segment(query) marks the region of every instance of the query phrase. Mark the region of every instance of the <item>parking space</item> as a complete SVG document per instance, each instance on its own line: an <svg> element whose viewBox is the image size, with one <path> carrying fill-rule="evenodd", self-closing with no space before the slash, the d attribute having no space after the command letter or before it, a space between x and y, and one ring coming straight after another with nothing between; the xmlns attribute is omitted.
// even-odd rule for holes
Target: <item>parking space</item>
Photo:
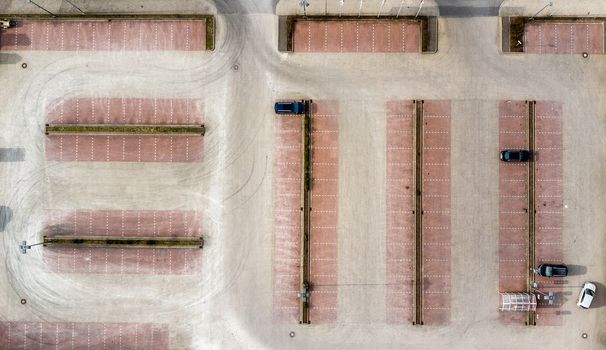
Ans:
<svg viewBox="0 0 606 350"><path fill-rule="evenodd" d="M164 50L187 51L201 51L206 49L206 20L121 20L117 19L107 20L18 20L15 28L0 31L0 51L23 51L27 50L46 51L160 51Z"/></svg>
<svg viewBox="0 0 606 350"><path fill-rule="evenodd" d="M565 263L563 249L563 162L562 111L562 107L560 103L549 101L537 101L536 108L536 127L535 146L536 158L535 162L536 174L536 184L535 188L536 204L536 264L547 263ZM563 287L566 279L543 278L537 275L536 279L542 292L552 292L556 295L554 305L549 305L540 299L537 325L560 325L564 322L561 313L561 308L564 301Z"/></svg>
<svg viewBox="0 0 606 350"><path fill-rule="evenodd" d="M302 155L301 151L302 119L301 115L274 115L274 137L275 141L274 152L274 199L273 203L274 219L273 229L274 233L273 246L273 305L274 317L278 320L297 323L299 319L299 293L301 286L301 174Z"/></svg>
<svg viewBox="0 0 606 350"><path fill-rule="evenodd" d="M312 105L312 168L310 261L311 281L310 319L312 323L332 322L337 318L338 227L338 103L334 101L315 101ZM301 264L301 218L302 126L303 118L299 115L276 115L274 119L275 145L274 174L274 208L273 301L274 317L284 321L299 321L299 300Z"/></svg>
<svg viewBox="0 0 606 350"><path fill-rule="evenodd" d="M420 52L420 33L421 27L420 22L415 21L371 20L347 20L331 21L303 20L299 19L294 23L293 42L294 52L328 52L332 53L345 52L380 52L384 53L393 52L407 53Z"/></svg>
<svg viewBox="0 0 606 350"><path fill-rule="evenodd" d="M200 214L194 211L143 211L121 210L48 210L46 214L46 221L44 234L50 237L54 235L68 235L94 237L200 237ZM202 249L128 248L87 248L55 247L49 246L44 249L45 268L58 273L95 273L118 274L193 274L198 272L201 266Z"/></svg>
<svg viewBox="0 0 606 350"><path fill-rule="evenodd" d="M183 98L172 99L160 98L120 98L102 97L98 98L82 97L53 100L47 107L47 122L55 124L138 124L161 125L167 124L172 125L199 125L203 123L204 109L203 101L199 99Z"/></svg>
<svg viewBox="0 0 606 350"><path fill-rule="evenodd" d="M206 20L88 20L74 15L74 20L17 20L17 27L0 30L0 52L6 91L2 121L7 127L2 137L5 146L33 150L6 180L12 183L31 169L30 185L37 190L25 194L18 185L3 196L19 198L20 204L11 205L14 221L26 220L40 229L25 233L15 227L9 228L12 241L43 242L43 236L67 236L115 238L130 237L202 237L202 224L217 227L200 217L216 200L209 178L199 172L203 154L204 138L198 134L159 134L184 128L147 128L157 130L155 135L121 134L41 134L45 124L108 125L201 126L206 106L194 90L206 95L215 93L210 87L193 82L190 70L179 71L179 66L199 65L207 46ZM30 262L2 275L7 289L19 288L4 299L0 335L0 349L149 349L190 348L187 337L178 325L180 319L196 319L200 314L198 308L220 283L202 272L203 260L209 254L199 248L152 248L69 246L58 243L37 247L24 256ZM165 164L60 164L56 161L133 162L179 162L191 165ZM216 277L230 274L218 264ZM41 83L43 75L57 81L51 84ZM111 74L111 67L122 67L125 71ZM36 93L23 87L39 86ZM6 70L19 68L20 76ZM20 90L24 94L21 99L15 98ZM95 78L79 80L85 74ZM12 253L2 257L9 259L15 257ZM9 305L19 305L20 311Z"/></svg>
<svg viewBox="0 0 606 350"><path fill-rule="evenodd" d="M419 265L422 272L422 296L419 300L422 304L422 323L428 325L439 325L448 323L450 319L451 293L451 273L450 208L450 153L451 147L450 128L451 111L450 100L429 100L423 102L422 179L422 206L422 232L420 245L422 261ZM415 263L415 192L417 188L414 183L415 145L414 127L415 109L415 101L391 101L387 103L386 142L387 146L386 197L387 222L386 253L386 318L389 323L412 323L415 312L413 297Z"/></svg>
<svg viewBox="0 0 606 350"><path fill-rule="evenodd" d="M450 321L451 277L451 169L450 161L451 149L451 106L449 100L425 100L423 110L423 189L422 193L423 209L422 215L423 229L423 324L432 325L444 324Z"/></svg>
<svg viewBox="0 0 606 350"><path fill-rule="evenodd" d="M339 168L339 106L337 101L314 101L312 115L312 157L311 234L311 246L310 250L312 291L310 310L310 318L312 323L318 323L335 321L337 316L338 278L338 228Z"/></svg>
<svg viewBox="0 0 606 350"><path fill-rule="evenodd" d="M122 136L110 135L106 136L78 135L47 135L46 140L46 161L83 161L106 162L177 162L186 163L202 161L203 143L203 137L199 136L138 136L134 135Z"/></svg>
<svg viewBox="0 0 606 350"><path fill-rule="evenodd" d="M499 288L501 292L515 292L526 291L528 282L528 252L529 246L528 199L528 166L534 166L535 172L535 267L543 263L564 264L563 247L563 189L562 108L560 103L549 101L537 101L535 107L535 135L534 162L528 163L516 163L500 162L499 169L500 178L499 223L499 259L500 273ZM500 101L499 106L499 126L500 130L499 149L529 149L528 138L528 127L529 123L527 105L524 101ZM555 301L551 306L545 301L539 300L537 311L537 325L558 325L562 323L561 309L563 302L563 285L567 280L559 278L547 278L535 275L539 291L543 293L555 292ZM500 315L505 323L523 323L526 319L526 313L509 313Z"/></svg>
<svg viewBox="0 0 606 350"><path fill-rule="evenodd" d="M527 291L528 245L528 164L499 162L499 292L514 292ZM527 106L524 101L499 101L499 150L512 149L528 149L528 115ZM522 324L526 319L526 313L510 313L500 313L501 322L506 323L513 323Z"/></svg>
<svg viewBox="0 0 606 350"><path fill-rule="evenodd" d="M591 54L604 54L604 22L592 23L568 23L538 22L526 23L524 30L524 50L526 53L545 54L579 54L585 52Z"/></svg>
<svg viewBox="0 0 606 350"><path fill-rule="evenodd" d="M84 161L107 162L201 162L203 157L203 136L172 136L168 135L156 136L146 135L142 136L132 135L66 135L55 134L46 136L46 160L51 161ZM197 99L104 98L88 98L80 97L54 101L47 107L47 119L49 123L58 124L123 124L178 125L202 125L204 108L202 101Z"/></svg>
<svg viewBox="0 0 606 350"><path fill-rule="evenodd" d="M413 307L413 273L414 227L415 223L414 206L414 153L413 149L414 137L413 121L414 105L412 100L406 101L388 101L386 107L387 114L386 127L386 270L386 322L395 324L412 323Z"/></svg>
<svg viewBox="0 0 606 350"><path fill-rule="evenodd" d="M499 162L499 291L504 292L525 291L527 286L528 222L528 163L513 163ZM528 114L526 105L524 101L499 101L499 150L512 149L528 149Z"/></svg>
<svg viewBox="0 0 606 350"><path fill-rule="evenodd" d="M0 348L7 349L146 349L169 350L169 336L168 325L164 324L138 323L102 323L90 322L86 323L74 322L0 322Z"/></svg>

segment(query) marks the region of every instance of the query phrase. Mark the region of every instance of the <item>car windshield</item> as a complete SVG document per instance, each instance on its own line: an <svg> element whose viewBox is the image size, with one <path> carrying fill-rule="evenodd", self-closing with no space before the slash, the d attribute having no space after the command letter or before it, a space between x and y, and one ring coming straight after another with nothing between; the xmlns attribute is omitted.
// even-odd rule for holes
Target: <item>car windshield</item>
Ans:
<svg viewBox="0 0 606 350"><path fill-rule="evenodd" d="M586 292L587 294L593 297L595 295L594 291L587 289Z"/></svg>

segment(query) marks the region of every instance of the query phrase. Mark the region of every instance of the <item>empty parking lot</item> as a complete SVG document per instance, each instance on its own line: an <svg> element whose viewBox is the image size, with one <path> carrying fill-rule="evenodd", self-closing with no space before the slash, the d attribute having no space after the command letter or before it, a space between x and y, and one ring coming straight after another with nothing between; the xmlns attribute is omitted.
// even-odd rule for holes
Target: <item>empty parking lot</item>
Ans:
<svg viewBox="0 0 606 350"><path fill-rule="evenodd" d="M62 44L75 52L46 48L43 39L54 25L34 26L36 49L12 46L0 48L3 54L19 55L18 63L0 65L8 89L0 98L5 126L0 132L0 147L23 147L24 162L2 163L1 204L11 207L14 215L2 234L3 264L0 332L6 348L58 347L195 349L209 347L276 348L397 348L507 346L523 349L542 347L576 349L603 347L604 300L598 297L594 309L578 310L575 298L584 280L603 281L604 187L601 180L604 104L601 98L606 71L598 46L587 60L578 55L557 55L541 43L541 55L508 56L498 51L498 17L440 18L440 50L434 55L421 54L413 39L405 46L393 40L394 29L362 26L343 37L343 52L333 28L302 25L297 34L309 41L289 54L276 52L276 16L244 6L250 13L217 14L221 28L215 53L194 49L183 42L155 44L153 26L136 29L114 50L91 50L91 46ZM301 117L272 113L276 99L313 99L312 132L311 325L299 325L301 279ZM527 289L529 243L523 229L530 211L536 210L536 262L561 260L571 266L571 275L559 283L536 277L541 292L556 292L556 305L539 305L537 327L524 327L524 319L499 312L499 291ZM180 250L80 250L35 246L24 255L17 248L23 240L35 244L43 234L81 234L96 236L205 236L205 247L193 253ZM172 142L156 136L63 136L44 135L44 124L195 124L203 121L209 132L188 144L183 135ZM535 208L527 208L528 165L502 164L497 157L502 147L526 148L528 117L524 101L536 101L535 140ZM416 118L415 101L423 101L421 120ZM419 309L423 325L414 324ZM83 38L93 34L76 30Z"/></svg>

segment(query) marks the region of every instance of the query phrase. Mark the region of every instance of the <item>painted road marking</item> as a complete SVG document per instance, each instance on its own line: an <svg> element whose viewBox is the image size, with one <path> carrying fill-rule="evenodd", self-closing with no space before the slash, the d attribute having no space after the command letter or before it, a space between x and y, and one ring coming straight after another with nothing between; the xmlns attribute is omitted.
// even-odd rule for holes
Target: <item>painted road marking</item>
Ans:
<svg viewBox="0 0 606 350"><path fill-rule="evenodd" d="M69 347L73 349L100 349L109 348L108 345L117 346L116 348L149 349L169 350L169 334L168 325L164 324L142 323L108 323L52 322L19 322L0 322L0 349L45 349L49 348L56 349L63 349Z"/></svg>
<svg viewBox="0 0 606 350"><path fill-rule="evenodd" d="M528 53L549 54L580 54L584 52L591 54L604 54L604 26L603 22L595 23L559 23L535 22L526 24L524 36L524 51Z"/></svg>
<svg viewBox="0 0 606 350"><path fill-rule="evenodd" d="M291 323L296 323L299 319L299 300L298 295L300 287L300 242L301 226L300 211L301 195L300 184L301 162L301 137L302 119L291 116L274 115L275 148L274 163L274 222L273 229L274 233L273 248L273 313L274 319Z"/></svg>
<svg viewBox="0 0 606 350"><path fill-rule="evenodd" d="M338 306L338 197L339 193L338 170L339 106L338 101L314 100L314 111L312 115L312 172L314 176L312 183L313 209L311 213L311 221L312 227L322 226L322 230L311 235L311 244L316 248L310 250L312 291L310 310L310 318L312 323L336 322Z"/></svg>

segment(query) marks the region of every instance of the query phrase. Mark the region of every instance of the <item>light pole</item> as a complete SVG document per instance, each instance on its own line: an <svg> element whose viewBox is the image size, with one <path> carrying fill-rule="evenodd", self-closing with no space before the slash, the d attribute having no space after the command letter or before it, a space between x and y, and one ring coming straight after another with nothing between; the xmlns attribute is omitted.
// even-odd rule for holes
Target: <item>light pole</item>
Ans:
<svg viewBox="0 0 606 350"><path fill-rule="evenodd" d="M547 4L531 17L531 20L534 20L534 16L535 17L541 13L542 11L548 7L549 7L553 6L553 1L551 1Z"/></svg>
<svg viewBox="0 0 606 350"><path fill-rule="evenodd" d="M358 19L361 15L361 13L363 4L363 0L360 0L359 6Z"/></svg>
<svg viewBox="0 0 606 350"><path fill-rule="evenodd" d="M30 249L34 246L41 245L45 243L43 242L37 243L29 245L28 246L26 241L21 241L23 242L19 245L19 249L20 249L22 254L26 254L28 252L26 251Z"/></svg>
<svg viewBox="0 0 606 350"><path fill-rule="evenodd" d="M382 10L384 6L386 0L382 0L380 6L379 11L377 17L378 18L380 17Z"/></svg>
<svg viewBox="0 0 606 350"><path fill-rule="evenodd" d="M301 0L299 3L299 5L303 7L304 13L304 17L308 17L306 15L306 7L310 6L309 5L309 2L306 0Z"/></svg>
<svg viewBox="0 0 606 350"><path fill-rule="evenodd" d="M57 17L58 16L43 7L36 3L32 0L24 0L26 4L27 3L30 3L34 5L44 11L49 14L53 17Z"/></svg>
<svg viewBox="0 0 606 350"><path fill-rule="evenodd" d="M81 14L85 14L85 12L69 0L63 0L79 11Z"/></svg>
<svg viewBox="0 0 606 350"><path fill-rule="evenodd" d="M400 4L399 8L396 15L396 18L399 17L400 14L404 3L404 0L402 0Z"/></svg>
<svg viewBox="0 0 606 350"><path fill-rule="evenodd" d="M344 4L344 0L340 0L340 4L339 17L343 16L342 15L342 12Z"/></svg>
<svg viewBox="0 0 606 350"><path fill-rule="evenodd" d="M421 0L421 2L420 2L418 10L414 18L416 19L419 14L421 10L425 0Z"/></svg>

